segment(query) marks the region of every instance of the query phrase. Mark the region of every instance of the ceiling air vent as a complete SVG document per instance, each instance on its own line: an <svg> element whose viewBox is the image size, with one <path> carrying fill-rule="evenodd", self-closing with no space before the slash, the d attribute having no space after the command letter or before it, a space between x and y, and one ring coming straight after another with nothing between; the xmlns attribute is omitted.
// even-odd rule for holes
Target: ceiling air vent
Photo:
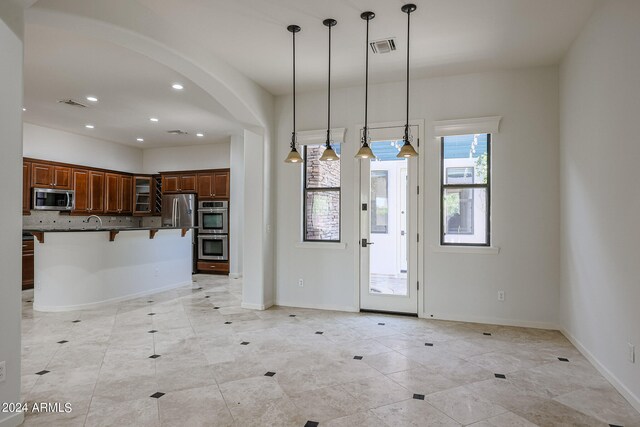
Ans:
<svg viewBox="0 0 640 427"><path fill-rule="evenodd" d="M188 132L181 130L178 129L174 130L168 130L167 133L175 135L187 135L188 133Z"/></svg>
<svg viewBox="0 0 640 427"><path fill-rule="evenodd" d="M59 100L58 103L64 103L64 104L76 107L86 108L88 106L86 105L85 105L72 99L62 99L64 100Z"/></svg>
<svg viewBox="0 0 640 427"><path fill-rule="evenodd" d="M394 38L385 39L369 42L373 53L381 54L388 53L396 50L396 44Z"/></svg>

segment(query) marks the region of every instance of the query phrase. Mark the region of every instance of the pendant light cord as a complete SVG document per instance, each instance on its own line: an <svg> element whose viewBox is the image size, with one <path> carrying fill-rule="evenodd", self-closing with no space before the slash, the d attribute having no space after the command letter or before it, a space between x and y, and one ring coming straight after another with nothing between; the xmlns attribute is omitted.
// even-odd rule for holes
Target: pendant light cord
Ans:
<svg viewBox="0 0 640 427"><path fill-rule="evenodd" d="M331 105L331 48L332 42L331 33L332 25L329 25L329 50L328 73L328 111L327 130L326 147L331 149L330 140L330 121L331 115L330 117Z"/></svg>
<svg viewBox="0 0 640 427"><path fill-rule="evenodd" d="M407 11L407 57L406 64L407 62L406 71L406 114L405 137L405 142L409 142L409 93L410 89L409 84L409 65L410 67L409 58L410 36L410 17L411 11Z"/></svg>
<svg viewBox="0 0 640 427"><path fill-rule="evenodd" d="M296 31L292 32L293 36L293 128L291 146L292 149L295 149L296 119L296 55L295 36L295 32Z"/></svg>
<svg viewBox="0 0 640 427"><path fill-rule="evenodd" d="M367 139L368 119L368 90L369 68L369 22L371 18L367 17L366 22L366 56L365 79L365 115L364 119L363 140L364 144L368 143Z"/></svg>

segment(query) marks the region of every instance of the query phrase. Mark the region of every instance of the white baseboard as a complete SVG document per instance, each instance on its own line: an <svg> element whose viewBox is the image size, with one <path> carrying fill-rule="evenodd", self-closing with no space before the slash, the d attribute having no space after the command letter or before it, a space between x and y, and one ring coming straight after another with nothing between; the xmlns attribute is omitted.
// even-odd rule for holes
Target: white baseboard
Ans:
<svg viewBox="0 0 640 427"><path fill-rule="evenodd" d="M11 415L6 418L0 420L0 427L16 427L20 425L24 422L24 413L20 412L19 413L15 413Z"/></svg>
<svg viewBox="0 0 640 427"><path fill-rule="evenodd" d="M495 325L519 327L554 330L558 330L559 329L557 325L553 323L545 322L525 321L508 319L458 315L438 315L430 316L423 313L419 316L422 318L429 319L453 321L473 323L478 323Z"/></svg>
<svg viewBox="0 0 640 427"><path fill-rule="evenodd" d="M579 341L563 328L559 330L582 354L622 395L639 413L640 411L640 398L637 396L630 390L608 369Z"/></svg>
<svg viewBox="0 0 640 427"><path fill-rule="evenodd" d="M114 303L136 298L161 292L185 286L191 286L192 282L188 281L189 282L183 282L162 287L151 290L144 291L115 298L105 300L94 303L65 306L43 306L38 304L34 299L33 308L35 311L48 312L62 312L86 309L98 307Z"/></svg>
<svg viewBox="0 0 640 427"><path fill-rule="evenodd" d="M238 279L242 278L242 273L229 273L229 278L234 279Z"/></svg>
<svg viewBox="0 0 640 427"><path fill-rule="evenodd" d="M324 310L334 311L355 312L360 312L359 308L350 306L340 306L321 304L317 304L295 303L287 301L276 301L276 305L279 306L295 308L304 308Z"/></svg>
<svg viewBox="0 0 640 427"><path fill-rule="evenodd" d="M262 304L255 304L242 302L241 304L241 308L253 310L266 310L268 307L266 305Z"/></svg>

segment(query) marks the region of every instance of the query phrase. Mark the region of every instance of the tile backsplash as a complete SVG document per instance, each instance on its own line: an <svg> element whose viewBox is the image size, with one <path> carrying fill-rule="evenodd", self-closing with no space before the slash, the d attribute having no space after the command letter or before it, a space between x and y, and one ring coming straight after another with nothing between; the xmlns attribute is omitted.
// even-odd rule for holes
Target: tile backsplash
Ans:
<svg viewBox="0 0 640 427"><path fill-rule="evenodd" d="M57 229L78 228L87 227L87 216L73 216L55 211L32 211L30 215L23 216L23 228L44 228ZM104 227L112 226L123 227L142 227L160 225L160 217L141 217L100 215ZM96 219L91 219L91 224L95 223Z"/></svg>

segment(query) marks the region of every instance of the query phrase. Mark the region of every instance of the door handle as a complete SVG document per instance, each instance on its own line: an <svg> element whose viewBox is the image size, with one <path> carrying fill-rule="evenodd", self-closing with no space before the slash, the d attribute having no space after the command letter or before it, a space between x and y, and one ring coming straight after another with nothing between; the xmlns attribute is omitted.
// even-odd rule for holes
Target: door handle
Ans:
<svg viewBox="0 0 640 427"><path fill-rule="evenodd" d="M365 248L370 245L372 245L375 243L373 242L368 242L366 238L362 238L364 239L361 239L361 245L364 249Z"/></svg>

